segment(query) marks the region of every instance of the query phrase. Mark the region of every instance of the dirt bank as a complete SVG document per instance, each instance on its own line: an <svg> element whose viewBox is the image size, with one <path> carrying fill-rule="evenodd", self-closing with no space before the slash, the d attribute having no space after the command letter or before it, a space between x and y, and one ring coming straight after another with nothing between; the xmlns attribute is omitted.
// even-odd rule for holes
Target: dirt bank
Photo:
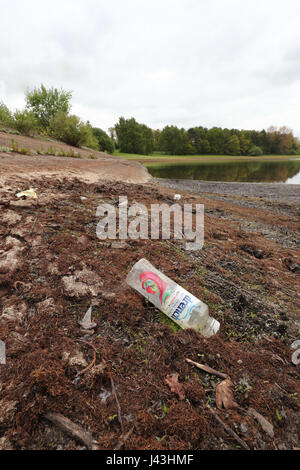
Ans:
<svg viewBox="0 0 300 470"><path fill-rule="evenodd" d="M119 194L146 205L173 202L174 190L154 183L143 185L104 181L88 184L76 178L31 177L29 184L37 190L38 201L17 201L16 191L28 188L28 180L20 176L6 174L6 182L0 189L0 339L6 343L7 365L0 365L0 448L27 449L85 449L81 441L73 438L45 419L46 412L59 413L91 434L99 449L238 449L242 444L227 433L210 411L208 404L250 449L299 449L300 401L300 369L292 361L291 345L299 336L300 285L299 280L300 261L297 243L300 221L294 205L266 201L240 196L239 201L222 199L220 195L182 192L184 202L205 204L205 249L195 253L185 251L182 241L128 241L117 250L111 241L100 242L96 235L96 208L102 202L117 204ZM154 265L208 304L212 315L222 324L219 336L206 340L194 331L179 331L140 296L126 286L124 281L131 266L142 257L149 259ZM186 358L203 363L230 376L233 382L233 393L239 408L216 410L216 387L222 379L197 370L186 362ZM78 323L92 304L95 330L84 332ZM171 390L166 381L167 377L177 372L184 396ZM269 422L262 426L252 412L253 408Z"/></svg>
<svg viewBox="0 0 300 470"><path fill-rule="evenodd" d="M23 149L29 150L29 156L14 152L10 153L0 151L0 180L4 181L7 175L21 175L30 179L35 176L40 175L71 177L78 176L84 181L95 182L101 180L121 180L127 182L136 182L143 183L150 180L150 176L145 168L138 162L131 162L122 160L114 156L88 149L71 147L65 144L53 141L5 134L0 132L0 147L11 147L13 139L20 151ZM65 155L70 154L78 155L76 157L46 155L41 155L36 152L50 152L48 153L60 152Z"/></svg>

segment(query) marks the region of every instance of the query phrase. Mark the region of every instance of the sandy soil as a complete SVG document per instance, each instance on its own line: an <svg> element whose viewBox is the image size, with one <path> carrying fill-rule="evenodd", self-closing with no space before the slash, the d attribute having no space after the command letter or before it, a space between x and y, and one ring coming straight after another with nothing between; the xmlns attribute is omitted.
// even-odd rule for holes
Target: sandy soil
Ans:
<svg viewBox="0 0 300 470"><path fill-rule="evenodd" d="M7 365L0 365L0 449L85 449L91 440L70 435L46 419L47 413L57 413L69 419L95 440L95 447L102 449L154 449L161 450L234 449L291 449L300 447L300 368L292 363L291 343L300 338L300 297L299 214L295 203L271 202L262 198L182 191L182 203L205 204L205 248L199 252L186 252L183 241L129 241L116 247L111 239L101 243L96 234L98 204L105 202L116 204L119 195L127 195L130 202L137 201L149 207L154 203L173 203L174 190L153 182L142 184L102 181L87 183L76 177L53 177L40 174L30 177L30 185L37 190L38 201L16 200L16 191L28 188L28 178L11 173L8 167L0 192L0 339L6 343ZM124 282L130 267L143 257L209 305L211 313L221 324L221 332L216 336L207 340L192 330L180 331ZM223 380L194 368L186 362L186 358L209 366L231 377L236 408L217 409L216 389ZM79 323L92 303L95 326L92 331L84 331ZM216 414L241 440L228 434L212 413ZM178 374L179 385L172 388L167 383L173 374Z"/></svg>

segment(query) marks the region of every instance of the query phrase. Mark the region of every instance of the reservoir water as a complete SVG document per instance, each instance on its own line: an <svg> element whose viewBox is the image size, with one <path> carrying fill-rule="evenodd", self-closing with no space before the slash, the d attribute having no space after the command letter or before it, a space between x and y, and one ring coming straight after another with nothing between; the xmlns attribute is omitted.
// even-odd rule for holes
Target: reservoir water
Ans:
<svg viewBox="0 0 300 470"><path fill-rule="evenodd" d="M149 173L154 177L172 179L185 179L209 181L240 182L274 182L290 184L300 184L300 158L291 157L291 159L279 160L261 160L236 160L230 161L226 160L202 161L172 162L146 163Z"/></svg>

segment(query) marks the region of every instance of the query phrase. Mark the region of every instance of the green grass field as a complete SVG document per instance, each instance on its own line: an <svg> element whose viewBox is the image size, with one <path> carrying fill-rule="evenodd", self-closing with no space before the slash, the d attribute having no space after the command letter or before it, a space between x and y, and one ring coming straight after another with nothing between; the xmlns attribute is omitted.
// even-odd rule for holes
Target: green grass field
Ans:
<svg viewBox="0 0 300 470"><path fill-rule="evenodd" d="M281 160L294 159L300 158L300 156L280 155L268 155L256 157L248 156L213 155L169 155L163 154L156 152L150 155L138 155L134 154L122 153L118 151L114 151L114 155L127 160L133 160L138 161L142 163L146 163L157 162L155 163L163 162L167 163L178 162L187 162L208 161L212 160L217 161L217 160L222 161L245 160L243 161L260 160Z"/></svg>

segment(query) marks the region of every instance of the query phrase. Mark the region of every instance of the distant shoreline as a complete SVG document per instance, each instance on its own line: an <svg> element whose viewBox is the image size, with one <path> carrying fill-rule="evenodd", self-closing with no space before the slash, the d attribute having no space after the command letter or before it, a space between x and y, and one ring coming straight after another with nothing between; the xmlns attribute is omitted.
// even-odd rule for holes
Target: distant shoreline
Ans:
<svg viewBox="0 0 300 470"><path fill-rule="evenodd" d="M239 196L253 198L260 198L272 201L295 204L300 204L300 184L273 183L221 182L195 180L169 179L153 178L153 182L166 187L174 189L178 191L189 191L195 193L213 193L221 195L237 197Z"/></svg>

